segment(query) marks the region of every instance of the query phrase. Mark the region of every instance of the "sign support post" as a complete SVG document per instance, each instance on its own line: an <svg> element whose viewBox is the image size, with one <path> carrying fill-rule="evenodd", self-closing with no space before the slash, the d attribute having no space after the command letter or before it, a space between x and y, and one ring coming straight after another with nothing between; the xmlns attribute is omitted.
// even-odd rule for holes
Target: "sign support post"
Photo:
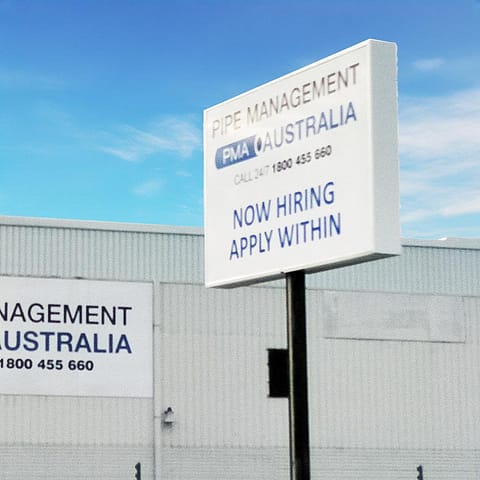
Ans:
<svg viewBox="0 0 480 480"><path fill-rule="evenodd" d="M290 480L310 480L309 424L308 401L307 343L306 326L305 277L305 271L295 271L286 274L287 300L287 328L288 350L289 392L289 421L290 443Z"/></svg>
<svg viewBox="0 0 480 480"><path fill-rule="evenodd" d="M397 59L395 43L370 39L208 109L204 113L205 245L205 283L207 287L232 287L286 278L289 388L289 416L291 480L310 480L310 470L305 283L305 273L314 273L401 254L400 244L397 106Z"/></svg>

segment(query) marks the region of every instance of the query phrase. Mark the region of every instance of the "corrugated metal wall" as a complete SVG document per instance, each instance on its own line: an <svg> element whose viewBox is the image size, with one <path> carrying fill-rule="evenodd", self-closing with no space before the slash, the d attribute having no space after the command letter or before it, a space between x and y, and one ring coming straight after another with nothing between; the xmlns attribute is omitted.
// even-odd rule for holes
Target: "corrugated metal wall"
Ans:
<svg viewBox="0 0 480 480"><path fill-rule="evenodd" d="M203 238L197 230L160 227L12 219L0 219L0 275L154 281L154 343L155 399L0 396L0 479L134 478L133 464L141 460L143 478L167 479L288 479L288 433L286 400L268 398L267 349L286 346L284 283L278 282L232 290L205 290L203 284ZM480 334L477 327L480 311L480 250L478 242L461 242L450 249L448 242L405 242L403 256L308 276L310 408L313 478L346 479L414 479L418 463L424 465L425 479L477 479L480 475L479 447L480 378L478 374ZM455 322L464 321L463 335L448 335L444 320L434 327L446 334L445 340L407 329L389 340L325 337L325 315L333 301L348 301L349 308L362 310L362 303L372 305L372 292L381 292L382 308L365 308L365 324L384 337L386 314L399 319L424 297L409 299L408 295L422 295L430 301L455 295L457 300L437 305L454 305L462 310ZM175 411L175 424L163 424L162 413L169 406ZM329 320L330 333L350 328L332 316ZM398 293L406 295L405 312L399 311Z"/></svg>
<svg viewBox="0 0 480 480"><path fill-rule="evenodd" d="M203 237L200 230L188 228L171 228L124 224L46 220L35 220L0 217L0 273L7 275L29 275L124 280L150 280L172 283L203 284ZM480 241L474 240L457 243L417 241L405 241L401 256L324 272L307 277L307 287L315 289L344 290L359 290L406 293L421 293L470 296L480 294ZM271 282L262 286L283 288L283 282Z"/></svg>
<svg viewBox="0 0 480 480"><path fill-rule="evenodd" d="M203 239L196 235L186 235L148 231L127 230L123 231L95 228L72 228L73 222L67 222L65 228L49 227L30 225L0 225L0 270L1 274L124 280L155 280L171 282L198 283L203 282Z"/></svg>

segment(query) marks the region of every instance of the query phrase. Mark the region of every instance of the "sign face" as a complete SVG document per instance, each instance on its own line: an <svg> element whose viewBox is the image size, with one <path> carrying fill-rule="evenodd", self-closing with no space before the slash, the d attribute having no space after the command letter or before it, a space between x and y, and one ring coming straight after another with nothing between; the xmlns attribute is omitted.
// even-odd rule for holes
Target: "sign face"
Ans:
<svg viewBox="0 0 480 480"><path fill-rule="evenodd" d="M387 42L368 40L337 54L206 110L204 116L205 234L206 287L231 286L279 278L286 272L301 270L312 272L384 257L400 253L399 204L399 180L397 142L397 83L396 44Z"/></svg>
<svg viewBox="0 0 480 480"><path fill-rule="evenodd" d="M153 301L152 283L115 282L63 279L0 277L0 394L11 394L136 397L153 397L152 363Z"/></svg>

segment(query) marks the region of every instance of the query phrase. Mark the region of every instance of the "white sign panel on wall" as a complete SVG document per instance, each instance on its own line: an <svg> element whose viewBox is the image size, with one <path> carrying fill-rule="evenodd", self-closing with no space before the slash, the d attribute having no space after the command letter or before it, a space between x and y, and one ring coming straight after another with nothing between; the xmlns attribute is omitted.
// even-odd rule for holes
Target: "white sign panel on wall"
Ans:
<svg viewBox="0 0 480 480"><path fill-rule="evenodd" d="M399 180L397 142L397 64L395 43L369 40L206 110L204 116L205 234L206 287L231 286L278 278L286 272L301 270L312 272L384 257L400 254L399 201Z"/></svg>
<svg viewBox="0 0 480 480"><path fill-rule="evenodd" d="M86 396L153 397L152 359L153 299L152 283L142 283L40 278L0 277L0 394L20 394Z"/></svg>

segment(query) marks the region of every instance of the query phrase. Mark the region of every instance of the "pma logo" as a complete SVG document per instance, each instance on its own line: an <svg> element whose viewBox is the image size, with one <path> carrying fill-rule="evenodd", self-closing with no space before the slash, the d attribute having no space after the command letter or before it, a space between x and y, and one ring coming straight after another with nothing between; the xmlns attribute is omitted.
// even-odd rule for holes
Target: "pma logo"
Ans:
<svg viewBox="0 0 480 480"><path fill-rule="evenodd" d="M256 143L256 136L251 136L230 144L221 147L217 149L215 157L215 162L217 169L219 169L239 163L253 158L257 156Z"/></svg>

